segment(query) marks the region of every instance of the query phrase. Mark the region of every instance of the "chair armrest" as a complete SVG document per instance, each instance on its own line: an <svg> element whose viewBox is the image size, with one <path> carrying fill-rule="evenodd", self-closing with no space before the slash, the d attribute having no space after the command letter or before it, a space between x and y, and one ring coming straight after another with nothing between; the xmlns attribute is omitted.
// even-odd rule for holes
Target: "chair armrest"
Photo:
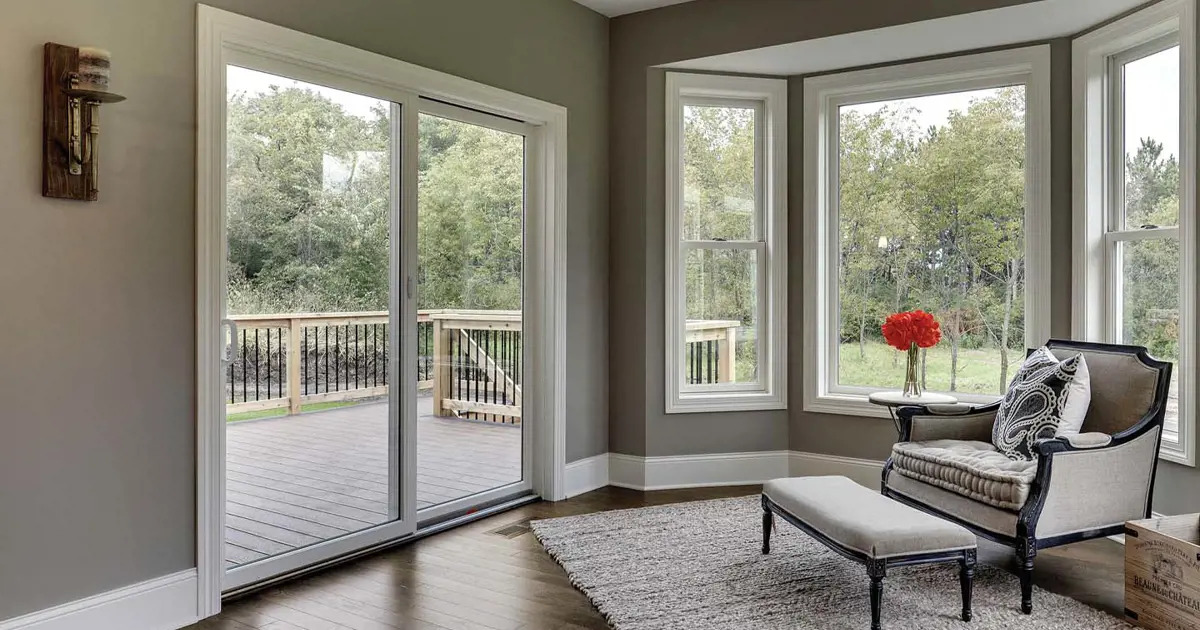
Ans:
<svg viewBox="0 0 1200 630"><path fill-rule="evenodd" d="M980 406L960 405L935 405L927 407L902 407L896 411L900 425L900 442L948 439L990 442L992 430L999 403L992 404Z"/></svg>
<svg viewBox="0 0 1200 630"><path fill-rule="evenodd" d="M1097 432L1090 432L1056 437L1038 441L1038 448L1040 454L1041 450L1041 444L1054 441L1065 441L1067 446L1065 451L1061 451L1057 450L1062 447L1055 447L1047 446L1048 451L1061 452L1101 448L1111 445L1113 441L1113 437L1108 434Z"/></svg>
<svg viewBox="0 0 1200 630"><path fill-rule="evenodd" d="M1021 520L1035 525L1038 539L1119 526L1127 520L1145 518L1148 513L1161 426L1148 426L1147 430L1118 439L1104 434L1091 433L1068 437L1064 436L1040 441L1035 445L1039 455L1037 473L1029 499L1021 513Z"/></svg>

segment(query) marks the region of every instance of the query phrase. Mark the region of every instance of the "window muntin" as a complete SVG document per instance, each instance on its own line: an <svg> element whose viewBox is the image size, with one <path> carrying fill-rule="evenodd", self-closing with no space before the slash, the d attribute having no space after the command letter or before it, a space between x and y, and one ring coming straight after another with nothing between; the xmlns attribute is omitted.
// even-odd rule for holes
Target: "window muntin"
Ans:
<svg viewBox="0 0 1200 630"><path fill-rule="evenodd" d="M943 342L923 352L920 375L928 390L970 394L1001 395L1020 361L1025 343L1025 307L1026 91L1024 85L1009 85L842 105L837 114L838 323L837 369L831 391L853 392L893 388L904 378L904 361L883 340L879 328L889 313L920 308L935 313L943 329Z"/></svg>

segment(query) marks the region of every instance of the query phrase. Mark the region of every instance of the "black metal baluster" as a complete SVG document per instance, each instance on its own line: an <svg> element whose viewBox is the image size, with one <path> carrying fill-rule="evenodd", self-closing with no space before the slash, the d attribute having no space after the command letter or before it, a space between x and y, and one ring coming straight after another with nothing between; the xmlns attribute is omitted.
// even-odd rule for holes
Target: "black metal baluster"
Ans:
<svg viewBox="0 0 1200 630"><path fill-rule="evenodd" d="M383 364L384 385L388 385L388 378L390 370L390 365L388 362L388 356L389 346L387 337L389 328L387 324L382 325L383 333Z"/></svg>
<svg viewBox="0 0 1200 630"><path fill-rule="evenodd" d="M302 380L303 395L308 395L308 350L307 327L301 327L301 331L303 338L301 351L302 371L301 382Z"/></svg>
<svg viewBox="0 0 1200 630"><path fill-rule="evenodd" d="M229 372L229 390L230 404L233 404L235 402L234 398L235 394L234 375L234 366L232 361L231 361L228 368ZM231 342L236 343L236 338Z"/></svg>
<svg viewBox="0 0 1200 630"><path fill-rule="evenodd" d="M259 359L259 329L255 328L255 351L254 362L255 384L256 385L255 392L255 399L257 402L260 398L259 385L260 380Z"/></svg>
<svg viewBox="0 0 1200 630"><path fill-rule="evenodd" d="M507 357L508 353L508 339L509 331L505 330L500 333L500 355L498 365L502 366L506 376L508 373ZM503 404L507 405L508 397L508 379L504 378L502 384L502 392L501 396Z"/></svg>
<svg viewBox="0 0 1200 630"><path fill-rule="evenodd" d="M272 347L271 342L271 329L267 329L266 351L267 365L267 399L271 399L271 368L272 364L271 355L271 351Z"/></svg>
<svg viewBox="0 0 1200 630"><path fill-rule="evenodd" d="M356 323L354 327L355 338L354 351L354 381L355 385L354 389L359 389L359 383L360 358L359 341L359 327Z"/></svg>
<svg viewBox="0 0 1200 630"><path fill-rule="evenodd" d="M247 379L248 373L248 363L247 359L248 355L247 330L242 330L242 345L241 360L242 374L243 396L243 402L248 402L248 383Z"/></svg>
<svg viewBox="0 0 1200 630"><path fill-rule="evenodd" d="M343 351L343 359L345 363L344 367L345 389L350 390L350 353L348 347L344 353ZM343 338L348 346L349 344L349 324L344 326L344 334Z"/></svg>

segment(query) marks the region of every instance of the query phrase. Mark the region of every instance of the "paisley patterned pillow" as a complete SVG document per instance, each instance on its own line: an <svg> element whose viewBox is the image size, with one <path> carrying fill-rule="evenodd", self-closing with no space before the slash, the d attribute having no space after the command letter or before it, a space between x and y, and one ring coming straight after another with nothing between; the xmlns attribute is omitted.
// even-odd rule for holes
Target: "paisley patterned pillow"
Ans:
<svg viewBox="0 0 1200 630"><path fill-rule="evenodd" d="M992 431L992 441L996 448L1013 460L1036 460L1035 444L1038 440L1054 437L1061 422L1069 391L1078 370L1080 354L1061 362L1044 346L1032 353L1017 372L999 405Z"/></svg>

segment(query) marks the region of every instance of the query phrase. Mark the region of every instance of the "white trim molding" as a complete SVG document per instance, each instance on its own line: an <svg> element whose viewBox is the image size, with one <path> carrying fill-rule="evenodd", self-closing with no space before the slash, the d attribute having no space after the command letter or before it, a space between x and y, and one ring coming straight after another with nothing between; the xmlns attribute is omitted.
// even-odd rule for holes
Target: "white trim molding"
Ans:
<svg viewBox="0 0 1200 630"><path fill-rule="evenodd" d="M614 453L610 454L610 485L644 491L684 488L760 484L768 480L788 476L788 451L764 451L713 454L645 457Z"/></svg>
<svg viewBox="0 0 1200 630"><path fill-rule="evenodd" d="M1164 438L1160 454L1163 459L1189 466L1196 466L1196 310L1197 236L1196 205L1197 100L1196 21L1195 0L1165 0L1082 36L1073 42L1073 289L1072 336L1077 339L1120 343L1119 318L1115 313L1120 291L1115 249L1117 242L1153 238L1178 238L1180 249L1180 293L1178 383L1178 439ZM1124 162L1124 152L1116 67L1125 57L1177 37L1180 48L1180 91L1179 220L1177 229L1121 230L1110 228L1123 184Z"/></svg>
<svg viewBox="0 0 1200 630"><path fill-rule="evenodd" d="M761 484L774 478L805 476L838 475L845 476L868 488L879 489L884 461L880 461L795 451L762 451L712 454L644 457L617 453L608 453L610 477L608 485L642 491Z"/></svg>
<svg viewBox="0 0 1200 630"><path fill-rule="evenodd" d="M805 251L805 306L803 403L805 411L887 418L887 411L866 401L871 389L836 384L838 352L838 276L840 265L838 206L838 114L840 106L941 93L1017 85L1025 85L1026 110L1025 263L1027 270L1025 292L1025 341L1030 347L1045 342L1050 333L1050 53L1047 45L1020 48L813 77L804 80L804 142L805 232L809 241ZM954 393L964 402L991 402L996 397Z"/></svg>
<svg viewBox="0 0 1200 630"><path fill-rule="evenodd" d="M193 592L201 619L219 612L222 587L228 587L223 556L224 480L224 406L221 396L222 321L225 283L225 68L230 62L399 104L401 114L392 121L401 159L393 176L392 233L415 234L417 191L417 114L423 97L528 123L525 309L528 329L525 402L531 440L532 469L529 475L534 492L549 501L566 498L566 259L568 114L567 108L204 5L197 6L197 381L198 412L197 525L198 587ZM415 481L415 408L398 404L415 396L414 361L401 361L415 349L415 326L395 336L389 373L405 386L392 388L392 409L403 408L391 439L402 456L393 507L397 521L334 541L323 549L311 547L288 562L320 561L320 553L336 553L355 544L368 545L409 535L416 528ZM400 291L415 274L415 246L392 254L392 317L395 324L415 321L415 292Z"/></svg>
<svg viewBox="0 0 1200 630"><path fill-rule="evenodd" d="M787 80L669 72L666 76L665 217L665 413L683 413L786 409L787 206ZM748 240L688 240L683 233L684 167L683 163L684 107L691 105L745 108L754 111L755 153L754 235ZM685 384L686 346L686 256L691 250L720 250L752 251L757 259L755 312L758 376L756 383L729 382L698 384ZM723 342L732 354L737 340ZM736 362L730 362L730 370L736 372Z"/></svg>
<svg viewBox="0 0 1200 630"><path fill-rule="evenodd" d="M607 452L568 463L566 467L566 497L571 498L609 485L609 462L610 456Z"/></svg>
<svg viewBox="0 0 1200 630"><path fill-rule="evenodd" d="M883 461L806 452L791 451L789 462L789 477L838 475L847 477L865 487L875 490L881 489Z"/></svg>
<svg viewBox="0 0 1200 630"><path fill-rule="evenodd" d="M155 630L172 630L192 624L201 618L197 611L197 570L189 569L19 617L0 621L0 630L113 630L124 629Z"/></svg>

